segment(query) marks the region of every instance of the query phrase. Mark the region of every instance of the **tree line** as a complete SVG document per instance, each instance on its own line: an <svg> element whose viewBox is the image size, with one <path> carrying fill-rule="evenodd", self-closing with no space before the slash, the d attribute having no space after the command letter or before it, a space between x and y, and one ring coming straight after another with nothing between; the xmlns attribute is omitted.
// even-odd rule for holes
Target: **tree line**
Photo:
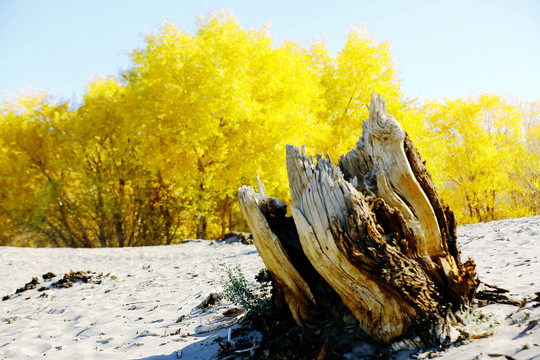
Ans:
<svg viewBox="0 0 540 360"><path fill-rule="evenodd" d="M334 161L356 144L373 90L387 99L389 112L397 118L421 151L444 199L450 204L461 224L537 214L540 210L540 104L509 101L497 95L483 94L465 99L418 102L403 95L389 42L378 43L363 29L349 31L344 48L334 57L320 40L305 48L291 41L276 45L267 29L244 29L230 14L220 13L199 18L195 34L180 31L175 25L164 23L155 34L146 36L144 46L130 53L131 66L114 77L96 78L89 83L80 105L59 100L49 93L28 91L12 97L0 106L0 245L91 247L155 245L177 243L186 238L217 238L230 230L247 230L236 199L239 185L256 185L256 173L263 177L269 195L288 200L285 154L285 144L306 144L310 153L327 153Z"/></svg>

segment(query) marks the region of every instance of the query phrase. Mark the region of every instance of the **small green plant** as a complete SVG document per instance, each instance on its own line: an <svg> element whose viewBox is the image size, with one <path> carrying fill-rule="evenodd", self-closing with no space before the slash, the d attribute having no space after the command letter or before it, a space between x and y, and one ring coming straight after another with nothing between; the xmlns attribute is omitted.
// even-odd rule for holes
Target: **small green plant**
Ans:
<svg viewBox="0 0 540 360"><path fill-rule="evenodd" d="M261 285L256 285L247 281L238 264L235 268L227 268L225 276L221 278L221 283L223 286L222 296L226 299L234 303L239 305L247 311L257 313L263 313L269 310L270 303L269 290L270 285L267 283L261 283Z"/></svg>
<svg viewBox="0 0 540 360"><path fill-rule="evenodd" d="M461 306L461 311L465 323L470 325L472 324L477 325L481 325L485 324L488 320L484 314L480 312L475 310L472 304L468 303L466 304Z"/></svg>
<svg viewBox="0 0 540 360"><path fill-rule="evenodd" d="M468 333L471 338L485 337L491 335L495 321L491 314L485 314L478 310L474 308L472 304L468 303L461 307L460 314L459 318L465 327L466 332Z"/></svg>

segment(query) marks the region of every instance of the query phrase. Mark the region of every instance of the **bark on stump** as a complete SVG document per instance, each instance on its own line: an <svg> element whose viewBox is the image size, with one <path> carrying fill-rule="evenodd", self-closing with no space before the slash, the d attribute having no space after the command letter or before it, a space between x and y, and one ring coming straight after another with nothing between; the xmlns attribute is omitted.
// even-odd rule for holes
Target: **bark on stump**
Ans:
<svg viewBox="0 0 540 360"><path fill-rule="evenodd" d="M363 124L363 133L354 149L340 157L338 167L327 157L317 156L317 162L305 154L305 147L287 146L287 167L292 201L292 217L286 217L287 206L279 200L267 196L263 183L258 178L258 193L251 187L242 186L239 190L239 199L244 216L253 233L256 247L273 278L276 304L288 307L295 321L302 326L315 326L327 320L352 314L358 320L360 328L373 339L384 344L399 338L419 337L424 343L434 343L443 335L449 312L471 300L478 284L472 260L462 264L456 242L456 222L452 211L439 197L419 153L394 117L387 113L384 99L372 95L369 117Z"/></svg>

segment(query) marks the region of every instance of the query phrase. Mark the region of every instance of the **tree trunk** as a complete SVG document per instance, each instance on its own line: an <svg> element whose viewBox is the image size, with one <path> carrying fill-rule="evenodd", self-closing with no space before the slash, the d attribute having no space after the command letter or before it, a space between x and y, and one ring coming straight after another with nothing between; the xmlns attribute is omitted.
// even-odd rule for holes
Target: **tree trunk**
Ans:
<svg viewBox="0 0 540 360"><path fill-rule="evenodd" d="M99 219L98 230L98 237L101 247L107 247L107 221L105 212L102 191L98 186L97 197L97 211Z"/></svg>
<svg viewBox="0 0 540 360"><path fill-rule="evenodd" d="M286 205L277 199L269 198L260 179L258 193L246 186L239 188L239 199L244 216L253 233L256 247L273 278L278 298L273 299L276 305L286 305L299 325L317 324L324 320L351 314L358 320L360 328L374 340L385 343L403 337L419 337L426 343L433 343L441 336L447 322L448 313L471 299L478 284L472 260L462 264L456 242L456 223L453 213L440 198L417 150L393 116L386 112L384 99L372 95L369 118L363 123L363 133L355 148L339 159L339 166L334 165L330 159L317 156L317 163L297 146L287 146L287 167L292 201L292 218L286 216Z"/></svg>
<svg viewBox="0 0 540 360"><path fill-rule="evenodd" d="M229 195L226 195L224 203L222 210L221 219L221 237L223 237L226 233L226 221L228 210L230 199ZM229 231L231 231L230 226L230 222L229 225Z"/></svg>
<svg viewBox="0 0 540 360"><path fill-rule="evenodd" d="M196 238L199 239L207 239L207 217L205 216L199 216L197 225L197 229Z"/></svg>
<svg viewBox="0 0 540 360"><path fill-rule="evenodd" d="M125 245L125 233L124 233L122 216L120 213L116 213L113 215L113 219L118 243L118 247L124 247Z"/></svg>

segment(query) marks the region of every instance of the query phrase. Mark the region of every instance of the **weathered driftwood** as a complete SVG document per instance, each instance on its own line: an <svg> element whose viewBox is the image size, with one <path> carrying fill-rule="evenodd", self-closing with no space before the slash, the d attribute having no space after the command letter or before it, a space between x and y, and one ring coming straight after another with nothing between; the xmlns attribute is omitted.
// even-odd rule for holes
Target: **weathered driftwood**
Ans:
<svg viewBox="0 0 540 360"><path fill-rule="evenodd" d="M308 320L312 318L316 307L314 297L309 287L293 264L279 239L271 229L266 217L277 216L284 209L286 214L286 204L276 199L266 197L264 185L258 180L259 193L255 192L252 188L243 186L239 191L239 199L243 214L253 233L255 245L267 268L272 273L275 285L282 291L293 317L298 324L303 324L303 319Z"/></svg>
<svg viewBox="0 0 540 360"><path fill-rule="evenodd" d="M456 243L456 226L453 214L439 197L418 152L395 118L387 113L384 100L372 95L369 118L364 122L362 136L354 149L339 159L339 166L334 165L329 158L317 157L317 163L297 146L287 146L287 167L292 201L292 218L285 218L286 206L281 201L267 197L263 185L259 180L259 193L246 186L239 189L240 205L254 236L254 241L283 298L298 324L315 324L321 320L343 315L344 311L352 313L363 331L377 341L388 342L399 337L416 336L427 342L440 335L449 310L471 299L477 285L473 262L461 263Z"/></svg>

